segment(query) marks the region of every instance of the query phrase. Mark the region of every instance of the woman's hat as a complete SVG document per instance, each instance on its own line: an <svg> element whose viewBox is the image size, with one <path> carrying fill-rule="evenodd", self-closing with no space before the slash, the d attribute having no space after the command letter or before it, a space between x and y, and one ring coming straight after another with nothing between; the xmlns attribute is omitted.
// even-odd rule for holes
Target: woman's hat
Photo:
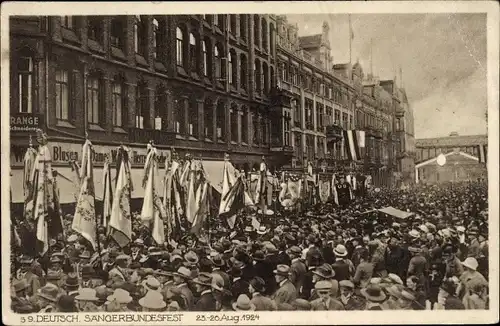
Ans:
<svg viewBox="0 0 500 326"><path fill-rule="evenodd" d="M261 293L265 291L265 281L260 277L254 277L249 283L256 291Z"/></svg>
<svg viewBox="0 0 500 326"><path fill-rule="evenodd" d="M130 303L133 299L130 295L129 292L123 289L119 288L117 288L113 293L113 294L107 297L107 301L111 302L114 301L115 301L120 304L126 304Z"/></svg>
<svg viewBox="0 0 500 326"><path fill-rule="evenodd" d="M160 292L156 291L148 291L144 297L139 300L139 304L143 307L149 309L162 309L166 307L167 306L162 294Z"/></svg>
<svg viewBox="0 0 500 326"><path fill-rule="evenodd" d="M69 287L78 287L79 285L79 281L78 277L76 273L69 273L66 278L64 282L64 286Z"/></svg>
<svg viewBox="0 0 500 326"><path fill-rule="evenodd" d="M253 311L256 309L255 305L251 302L248 296L244 294L240 294L236 302L232 304L233 309L236 311Z"/></svg>
<svg viewBox="0 0 500 326"><path fill-rule="evenodd" d="M335 255L339 257L343 257L347 256L348 253L346 247L344 245L340 244L339 244L335 247L334 251Z"/></svg>
<svg viewBox="0 0 500 326"><path fill-rule="evenodd" d="M367 288L361 289L361 294L368 300L374 302L381 302L385 300L386 296L384 292L382 291L381 287L375 284L368 284Z"/></svg>
<svg viewBox="0 0 500 326"><path fill-rule="evenodd" d="M210 273L202 272L200 273L199 273L198 277L192 280L193 283L198 284L204 286L211 287L212 283L212 276Z"/></svg>
<svg viewBox="0 0 500 326"><path fill-rule="evenodd" d="M89 288L83 288L79 290L79 294L75 297L76 300L83 301L99 301L99 298L97 297L97 293L95 289Z"/></svg>
<svg viewBox="0 0 500 326"><path fill-rule="evenodd" d="M477 260L473 257L468 257L464 262L463 260L462 265L475 271L477 270L478 264Z"/></svg>
<svg viewBox="0 0 500 326"><path fill-rule="evenodd" d="M59 293L59 289L56 285L49 283L46 284L46 285L39 289L37 293L40 297L52 302L56 303L58 298L60 291Z"/></svg>
<svg viewBox="0 0 500 326"><path fill-rule="evenodd" d="M278 266L277 264L277 269L273 271L274 273L274 274L283 276L288 277L290 273L290 268L288 265L280 264Z"/></svg>
<svg viewBox="0 0 500 326"><path fill-rule="evenodd" d="M176 275L186 279L191 279L191 272L190 270L183 266L181 266L177 271L172 274L175 275Z"/></svg>

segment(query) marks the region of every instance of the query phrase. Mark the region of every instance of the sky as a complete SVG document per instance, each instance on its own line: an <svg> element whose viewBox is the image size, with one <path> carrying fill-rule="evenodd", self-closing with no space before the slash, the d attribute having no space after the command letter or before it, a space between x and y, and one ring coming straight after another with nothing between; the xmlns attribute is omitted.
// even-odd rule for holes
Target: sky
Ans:
<svg viewBox="0 0 500 326"><path fill-rule="evenodd" d="M396 79L398 84L404 86L415 117L415 138L439 137L446 136L455 131L462 135L486 134L487 91L486 60L486 14L352 14L351 21L354 37L351 44L351 52L352 64L359 60L366 75L370 70L370 44L372 44L372 60L373 74L381 79ZM309 15L287 15L288 21L299 26L299 36L303 36L321 33L323 21L329 22L330 30L330 43L334 64L349 62L349 16L345 14L311 14Z"/></svg>

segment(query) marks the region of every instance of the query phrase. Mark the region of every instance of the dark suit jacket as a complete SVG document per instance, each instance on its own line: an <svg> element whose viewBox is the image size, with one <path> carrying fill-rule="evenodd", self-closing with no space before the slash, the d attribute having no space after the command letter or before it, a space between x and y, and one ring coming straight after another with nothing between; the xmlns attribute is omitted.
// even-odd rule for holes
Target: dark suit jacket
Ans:
<svg viewBox="0 0 500 326"><path fill-rule="evenodd" d="M313 279L313 275L312 270L308 270L305 274L304 276L304 280L302 285L302 289L300 291L300 297L308 301L311 296L312 292L314 288Z"/></svg>
<svg viewBox="0 0 500 326"><path fill-rule="evenodd" d="M362 298L358 296L354 295L352 295L347 301L344 305L345 310L351 310L349 311L356 310L364 310L365 304L365 300Z"/></svg>
<svg viewBox="0 0 500 326"><path fill-rule="evenodd" d="M405 266L403 266L404 253L402 247L397 246L391 249L388 246L385 251L385 262L386 268L388 273L392 273L397 275L403 278L405 277L404 272Z"/></svg>
<svg viewBox="0 0 500 326"><path fill-rule="evenodd" d="M296 290L293 284L288 280L286 280L280 288L276 291L272 297L272 298L276 303L278 305L281 303L287 303L291 304L297 297L296 296Z"/></svg>
<svg viewBox="0 0 500 326"><path fill-rule="evenodd" d="M350 271L349 264L346 263L345 260L341 260L343 261L337 261L333 264L332 265L333 270L335 271L335 275L334 279L335 279L340 282L340 281L345 280L349 280L351 276Z"/></svg>
<svg viewBox="0 0 500 326"><path fill-rule="evenodd" d="M328 306L326 306L322 299L316 299L311 302L312 309L310 310L317 311L324 311L329 310L327 311L336 310L344 310L344 308L343 304L339 301L333 298L331 298L329 302Z"/></svg>
<svg viewBox="0 0 500 326"><path fill-rule="evenodd" d="M196 311L213 311L217 310L215 305L216 301L212 293L211 292L209 293L205 293L201 295L193 310Z"/></svg>
<svg viewBox="0 0 500 326"><path fill-rule="evenodd" d="M335 261L336 256L333 250L333 243L328 243L321 249L322 255L325 263L329 264L333 264Z"/></svg>
<svg viewBox="0 0 500 326"><path fill-rule="evenodd" d="M224 281L224 287L226 288L230 288L231 283L231 279L229 275L225 272L219 269L218 270L214 270L212 273L219 274Z"/></svg>
<svg viewBox="0 0 500 326"><path fill-rule="evenodd" d="M251 265L246 265L242 270L242 279L243 279L248 282L252 279L255 275L254 267Z"/></svg>
<svg viewBox="0 0 500 326"><path fill-rule="evenodd" d="M299 298L300 294L299 292L303 285L307 269L304 263L300 260L297 260L291 264L290 271L290 280L294 285L296 287L297 295Z"/></svg>
<svg viewBox="0 0 500 326"><path fill-rule="evenodd" d="M231 290L232 292L233 299L236 300L241 294L245 294L249 296L249 283L241 278L236 281L233 281Z"/></svg>
<svg viewBox="0 0 500 326"><path fill-rule="evenodd" d="M269 298L260 294L257 294L252 297L251 302L252 303L256 306L256 311L275 311L277 310L277 306L275 302Z"/></svg>
<svg viewBox="0 0 500 326"><path fill-rule="evenodd" d="M266 260L262 261L258 261L254 266L254 275L262 278L265 282L266 290L264 294L269 295L273 294L277 290L277 286L273 271L273 264Z"/></svg>

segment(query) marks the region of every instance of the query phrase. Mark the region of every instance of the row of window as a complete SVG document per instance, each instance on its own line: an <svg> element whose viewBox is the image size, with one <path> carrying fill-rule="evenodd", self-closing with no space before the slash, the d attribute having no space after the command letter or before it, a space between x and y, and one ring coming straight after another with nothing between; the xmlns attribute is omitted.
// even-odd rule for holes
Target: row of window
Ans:
<svg viewBox="0 0 500 326"><path fill-rule="evenodd" d="M363 111L359 110L356 112L357 118L357 126L360 128L370 127L378 130L382 130L387 133L392 131L392 124L387 121L383 119L377 117L373 114L367 113ZM400 130L400 126L398 124L398 118L396 121L396 130Z"/></svg>
<svg viewBox="0 0 500 326"><path fill-rule="evenodd" d="M441 153L445 154L448 153L452 152L456 149L453 147L449 147L445 148L420 148L416 150L417 161L421 161L429 159L434 158L440 154ZM478 146L466 146L462 147L459 147L459 151L469 154L473 156L479 156L479 150Z"/></svg>

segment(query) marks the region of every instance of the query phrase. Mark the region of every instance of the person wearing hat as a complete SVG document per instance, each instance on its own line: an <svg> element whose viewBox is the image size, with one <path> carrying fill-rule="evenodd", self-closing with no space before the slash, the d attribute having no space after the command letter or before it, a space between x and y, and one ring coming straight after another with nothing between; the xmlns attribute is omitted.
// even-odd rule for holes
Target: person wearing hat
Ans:
<svg viewBox="0 0 500 326"><path fill-rule="evenodd" d="M255 306L257 311L273 311L277 310L277 306L275 302L263 294L267 291L265 291L265 281L260 277L254 277L249 283L249 292L251 296L251 301Z"/></svg>
<svg viewBox="0 0 500 326"><path fill-rule="evenodd" d="M296 290L294 284L289 280L290 274L290 267L286 265L278 265L274 272L276 281L278 285L278 288L271 298L278 304L283 303L289 303L293 302L296 298Z"/></svg>
<svg viewBox="0 0 500 326"><path fill-rule="evenodd" d="M57 303L56 310L57 312L70 313L75 313L80 312L75 303L75 299L73 296L65 295L61 295L58 300Z"/></svg>
<svg viewBox="0 0 500 326"><path fill-rule="evenodd" d="M224 287L228 287L230 284L231 279L230 278L228 274L224 270L226 266L226 263L225 263L221 254L215 253L214 255L210 257L210 258L212 265L212 273L218 274L222 279L224 282Z"/></svg>
<svg viewBox="0 0 500 326"><path fill-rule="evenodd" d="M281 264L290 266L291 264L291 259L286 250L287 249L286 242L282 241L277 242L278 252L276 256L276 260L277 264Z"/></svg>
<svg viewBox="0 0 500 326"><path fill-rule="evenodd" d="M379 285L375 284L368 284L366 287L361 289L361 293L365 298L367 300L365 310L384 310L382 306L382 302L384 302L386 298L386 294L384 293Z"/></svg>
<svg viewBox="0 0 500 326"><path fill-rule="evenodd" d="M137 263L143 258L144 242L141 238L137 238L131 245L131 259L133 263Z"/></svg>
<svg viewBox="0 0 500 326"><path fill-rule="evenodd" d="M57 286L49 283L44 286L37 291L37 295L35 300L40 312L53 312L57 311L57 301L60 295L60 291Z"/></svg>
<svg viewBox="0 0 500 326"><path fill-rule="evenodd" d="M334 248L333 252L335 256L335 261L332 265L333 270L335 273L335 279L340 282L340 281L349 279L353 276L351 270L352 272L354 268L351 263L346 260L348 253L346 248L343 244L339 244Z"/></svg>
<svg viewBox="0 0 500 326"><path fill-rule="evenodd" d="M241 294L237 299L232 305L234 311L255 311L256 309L255 305L251 302L250 298L245 294Z"/></svg>
<svg viewBox="0 0 500 326"><path fill-rule="evenodd" d="M215 311L216 309L215 303L216 301L214 296L212 292L212 275L209 273L202 272L192 281L195 285L196 291L200 296L194 307L194 311Z"/></svg>
<svg viewBox="0 0 500 326"><path fill-rule="evenodd" d="M191 272L187 267L180 266L177 271L173 273L175 287L179 292L186 300L187 310L191 310L194 305L194 296L192 292L187 283L188 281L192 279Z"/></svg>
<svg viewBox="0 0 500 326"><path fill-rule="evenodd" d="M119 254L116 258L113 267L109 272L109 276L108 287L109 287L113 284L118 284L129 281L130 277L127 271L128 264L130 256L123 254Z"/></svg>
<svg viewBox="0 0 500 326"><path fill-rule="evenodd" d="M369 255L368 250L364 249L364 250L359 252L359 256L360 262L356 269L354 276L352 280L355 285L359 285L362 288L366 287L373 275L374 266L369 260Z"/></svg>
<svg viewBox="0 0 500 326"><path fill-rule="evenodd" d="M455 282L450 278L444 280L439 290L437 302L434 306L434 310L463 310L466 308L462 302L456 295L457 290L457 286Z"/></svg>
<svg viewBox="0 0 500 326"><path fill-rule="evenodd" d="M15 280L25 280L27 285L26 293L30 298L37 293L41 286L41 281L39 276L33 272L33 268L32 266L34 262L33 258L23 255L19 259L20 268L15 272Z"/></svg>
<svg viewBox="0 0 500 326"><path fill-rule="evenodd" d="M292 246L288 251L289 255L291 259L290 274L290 280L295 287L297 294L297 298L301 294L299 293L304 281L306 272L307 272L307 268L304 262L300 259L302 250L297 246Z"/></svg>
<svg viewBox="0 0 500 326"><path fill-rule="evenodd" d="M416 296L414 292L408 288L404 288L399 292L398 303L401 310L422 310L425 308L419 304L416 300Z"/></svg>
<svg viewBox="0 0 500 326"><path fill-rule="evenodd" d="M263 279L266 285L266 291L262 294L268 295L272 295L277 288L277 284L273 273L274 267L273 263L266 257L264 252L258 249L252 256L254 263L253 269L254 271L254 276L259 277Z"/></svg>
<svg viewBox="0 0 500 326"><path fill-rule="evenodd" d="M159 312L164 311L167 305L163 297L160 292L156 291L148 291L138 302L141 307L143 312Z"/></svg>
<svg viewBox="0 0 500 326"><path fill-rule="evenodd" d="M488 281L484 277L484 276L477 271L478 265L477 260L473 257L468 257L462 264L465 270L459 278L460 282L457 292L459 295L463 295L462 300L465 304L469 298L472 292L473 286L483 286L488 289Z"/></svg>
<svg viewBox="0 0 500 326"><path fill-rule="evenodd" d="M450 277L454 276L459 277L463 274L464 268L459 258L456 256L454 248L452 245L445 245L443 249L442 256L443 260L445 264L445 277Z"/></svg>
<svg viewBox="0 0 500 326"><path fill-rule="evenodd" d="M320 281L315 284L315 291L318 295L320 297L311 301L311 306L313 311L338 310L344 310L344 307L341 302L336 299L332 296L332 283L325 280L324 281Z"/></svg>
<svg viewBox="0 0 500 326"><path fill-rule="evenodd" d="M403 263L405 256L405 252L401 246L400 246L396 237L392 236L389 241L387 246L385 250L385 265L388 273L391 274L391 273L405 278L406 276L404 272L406 268Z"/></svg>
<svg viewBox="0 0 500 326"><path fill-rule="evenodd" d="M26 280L22 279L18 280L14 279L13 282L13 288L11 291L11 309L16 313L28 313L37 311L27 295L26 291L28 288L28 284Z"/></svg>
<svg viewBox="0 0 500 326"><path fill-rule="evenodd" d="M116 288L112 294L107 297L107 301L105 304L105 310L109 312L111 311L116 312L128 312L131 310L126 306L133 301L133 299L128 291L121 288Z"/></svg>
<svg viewBox="0 0 500 326"><path fill-rule="evenodd" d="M354 283L349 280L342 280L339 282L340 294L340 301L343 305L345 310L362 310L364 306L364 300L357 295L356 295L354 291L355 287Z"/></svg>
<svg viewBox="0 0 500 326"><path fill-rule="evenodd" d="M78 295L74 296L74 298L77 302L77 306L80 312L95 312L100 311L99 307L97 305L97 301L98 303L99 299L96 294L96 290L91 288L82 288L78 291Z"/></svg>
<svg viewBox="0 0 500 326"><path fill-rule="evenodd" d="M474 227L470 227L467 231L467 235L468 239L467 241L468 243L467 250L467 257L472 257L476 259L479 257L480 253L480 245L479 241L477 237L479 231L477 227L473 226Z"/></svg>
<svg viewBox="0 0 500 326"><path fill-rule="evenodd" d="M79 292L79 289L80 285L78 275L75 273L69 273L62 283L62 287L66 292L67 295L73 296L77 296Z"/></svg>
<svg viewBox="0 0 500 326"><path fill-rule="evenodd" d="M334 245L335 237L335 232L331 230L329 230L326 234L326 244L321 248L322 256L323 258L325 263L332 264L335 262L336 257L334 253L334 249L335 243Z"/></svg>
<svg viewBox="0 0 500 326"><path fill-rule="evenodd" d="M88 264L82 266L80 271L82 280L81 281L81 286L85 288L96 288L96 287L101 285L102 281L95 278L96 274L96 272L93 267L92 265Z"/></svg>
<svg viewBox="0 0 500 326"><path fill-rule="evenodd" d="M387 294L388 297L386 301L384 301L383 306L382 304L384 310L400 310L401 308L400 304L399 299L401 295L401 292L404 288L404 286L400 284L393 284L393 285L386 287L385 290Z"/></svg>
<svg viewBox="0 0 500 326"><path fill-rule="evenodd" d="M248 290L249 286L247 281L246 280L242 278L243 273L242 272L242 268L245 265L237 260L235 260L229 274L232 279L231 285L231 289L233 297L233 300L235 300L240 296L238 295L244 294L249 295Z"/></svg>

